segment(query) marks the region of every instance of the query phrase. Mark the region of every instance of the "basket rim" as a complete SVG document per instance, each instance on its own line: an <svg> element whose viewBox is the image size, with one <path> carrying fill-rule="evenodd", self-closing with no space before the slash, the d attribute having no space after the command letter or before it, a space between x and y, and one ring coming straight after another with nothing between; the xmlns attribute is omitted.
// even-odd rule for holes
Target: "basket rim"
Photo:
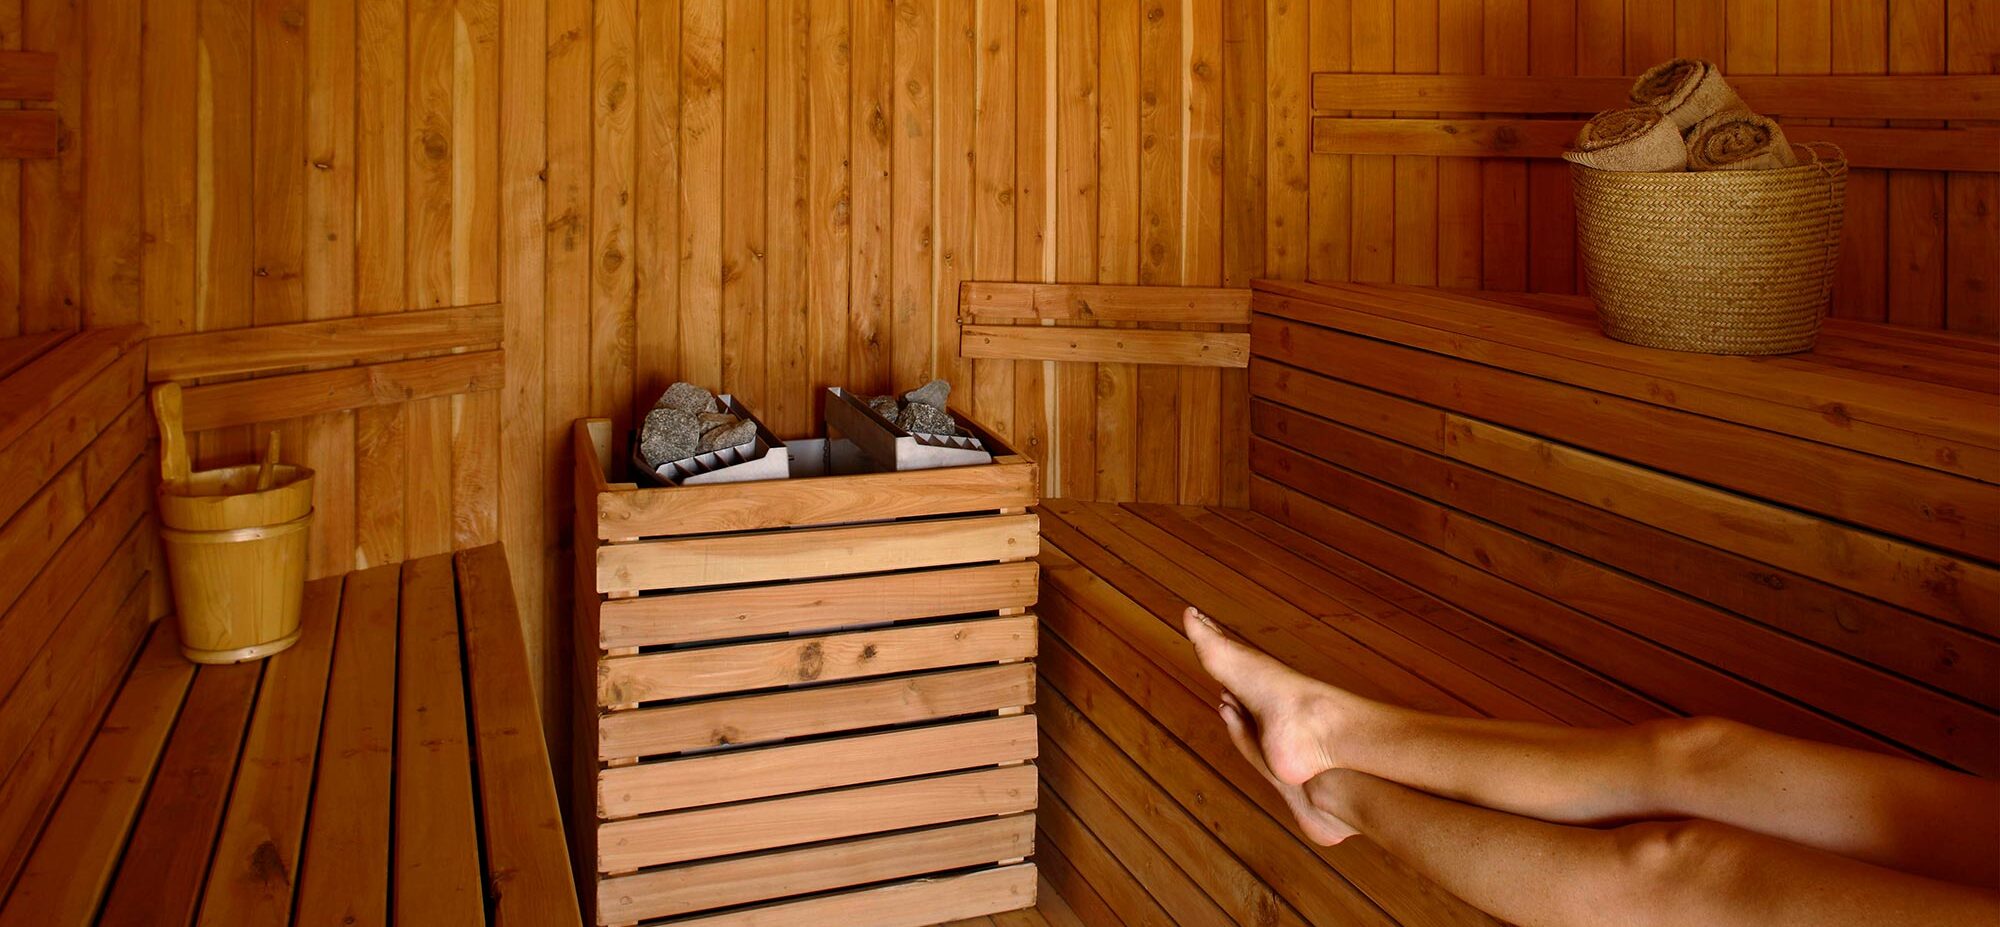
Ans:
<svg viewBox="0 0 2000 927"><path fill-rule="evenodd" d="M1677 184L1693 186L1722 181L1741 182L1759 178L1770 178L1774 175L1812 174L1824 177L1846 173L1849 169L1849 162L1843 158L1827 158L1801 163L1789 167L1754 170L1726 170L1657 172L1608 170L1566 160L1574 173L1599 176L1591 179L1643 180L1648 183Z"/></svg>

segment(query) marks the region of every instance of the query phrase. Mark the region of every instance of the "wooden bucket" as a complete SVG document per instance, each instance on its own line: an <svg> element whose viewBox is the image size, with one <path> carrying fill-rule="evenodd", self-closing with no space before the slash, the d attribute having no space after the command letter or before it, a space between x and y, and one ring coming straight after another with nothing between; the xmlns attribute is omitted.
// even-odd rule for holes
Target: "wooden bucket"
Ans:
<svg viewBox="0 0 2000 927"><path fill-rule="evenodd" d="M198 471L183 481L163 484L157 496L164 540L185 657L199 663L235 663L264 658L287 648L298 640L307 555L308 527L312 518L313 474L309 468L276 464L271 489L256 490L260 467L253 465Z"/></svg>

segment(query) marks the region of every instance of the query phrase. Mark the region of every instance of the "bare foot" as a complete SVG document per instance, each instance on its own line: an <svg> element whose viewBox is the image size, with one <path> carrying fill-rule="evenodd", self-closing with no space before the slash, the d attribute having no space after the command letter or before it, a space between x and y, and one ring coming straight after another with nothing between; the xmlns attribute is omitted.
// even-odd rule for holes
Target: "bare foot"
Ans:
<svg viewBox="0 0 2000 927"><path fill-rule="evenodd" d="M1186 631L1204 668L1240 701L1242 708L1254 721L1264 759L1275 779L1295 787L1336 766L1330 747L1341 713L1359 702L1355 696L1300 674L1280 662L1225 636L1211 620L1192 607L1183 612Z"/></svg>
<svg viewBox="0 0 2000 927"><path fill-rule="evenodd" d="M1275 788L1290 810L1302 832L1308 839L1321 846L1332 846L1356 834L1356 830L1337 818L1320 809L1311 802L1300 785L1283 782L1273 775L1258 745L1258 741L1251 728L1251 722L1233 696L1225 691L1219 712L1233 742L1245 759Z"/></svg>

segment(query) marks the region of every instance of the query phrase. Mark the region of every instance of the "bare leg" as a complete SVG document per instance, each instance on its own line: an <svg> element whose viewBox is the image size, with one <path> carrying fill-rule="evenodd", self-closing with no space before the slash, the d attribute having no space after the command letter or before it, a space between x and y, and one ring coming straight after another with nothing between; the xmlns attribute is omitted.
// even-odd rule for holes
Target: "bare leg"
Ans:
<svg viewBox="0 0 2000 927"><path fill-rule="evenodd" d="M1276 780L1297 785L1333 768L1358 771L1458 801L1557 823L1600 824L1663 818L1703 818L1915 874L1985 887L2000 887L2000 865L1991 849L2000 845L2000 784L1915 762L1791 738L1716 719L1673 720L1608 730L1439 716L1375 702L1300 675L1280 662L1228 638L1190 608L1186 628L1205 667L1237 697L1254 721L1257 742Z"/></svg>
<svg viewBox="0 0 2000 927"><path fill-rule="evenodd" d="M1346 770L1332 770L1308 782L1306 792L1315 805L1344 821L1441 886L1497 918L1529 927L1611 924L1665 927L1728 925L1836 925L2000 923L2000 894L1904 873L1712 822L1648 822L1604 830L1554 824L1442 799L1379 778Z"/></svg>

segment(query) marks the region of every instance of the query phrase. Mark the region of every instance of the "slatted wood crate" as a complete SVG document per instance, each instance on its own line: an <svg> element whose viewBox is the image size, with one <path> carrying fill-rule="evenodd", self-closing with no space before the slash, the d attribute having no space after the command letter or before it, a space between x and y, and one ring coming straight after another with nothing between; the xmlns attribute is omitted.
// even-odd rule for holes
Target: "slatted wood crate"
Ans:
<svg viewBox="0 0 2000 927"><path fill-rule="evenodd" d="M923 925L1032 906L1036 736L1033 702L1039 536L1035 464L1002 449L990 466L654 489L621 482L608 420L590 419L575 424L577 758L571 828L583 894L596 923Z"/></svg>

